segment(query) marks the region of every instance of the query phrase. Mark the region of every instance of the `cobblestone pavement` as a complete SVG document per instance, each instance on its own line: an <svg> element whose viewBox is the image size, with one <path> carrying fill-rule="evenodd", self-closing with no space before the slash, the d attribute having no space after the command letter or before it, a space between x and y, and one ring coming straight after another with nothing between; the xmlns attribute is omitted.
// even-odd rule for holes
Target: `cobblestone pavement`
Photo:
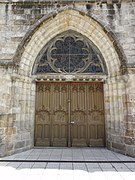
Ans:
<svg viewBox="0 0 135 180"><path fill-rule="evenodd" d="M10 156L4 157L6 158L1 158L0 167L0 177L7 179L15 179L13 180L20 179L28 178L41 180L45 179L49 180L51 179L60 180L64 180L68 179L73 180L94 180L98 179L103 180L135 180L135 158L128 157L108 150L104 148L47 148L43 149L32 149L22 153L20 153Z"/></svg>

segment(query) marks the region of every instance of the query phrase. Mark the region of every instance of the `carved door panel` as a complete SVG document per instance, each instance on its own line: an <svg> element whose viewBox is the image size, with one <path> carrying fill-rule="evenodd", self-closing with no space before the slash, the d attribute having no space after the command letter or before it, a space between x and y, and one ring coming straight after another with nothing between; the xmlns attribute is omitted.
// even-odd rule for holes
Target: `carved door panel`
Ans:
<svg viewBox="0 0 135 180"><path fill-rule="evenodd" d="M52 89L52 95L53 99L51 103L52 103L53 114L52 119L53 119L52 124L52 146L67 146L68 140L68 102L67 104L68 96L68 84L66 83L54 83Z"/></svg>
<svg viewBox="0 0 135 180"><path fill-rule="evenodd" d="M35 145L40 146L67 146L68 140L68 113L68 106L67 102L68 98L68 84L58 83L37 83L37 88L36 109L36 115L35 136Z"/></svg>
<svg viewBox="0 0 135 180"><path fill-rule="evenodd" d="M52 111L50 101L51 103L51 84L47 83L38 83L37 85L36 94L37 92L36 101L36 114L35 137L35 145L40 146L50 146L51 144L50 138L51 136L51 123Z"/></svg>
<svg viewBox="0 0 135 180"><path fill-rule="evenodd" d="M104 146L105 144L104 119L104 111L103 88L103 84L101 83L89 83L87 86L87 101L88 119L88 142L89 146Z"/></svg>
<svg viewBox="0 0 135 180"><path fill-rule="evenodd" d="M70 87L71 105L71 146L87 146L87 123L86 100L86 84L84 83L71 83Z"/></svg>

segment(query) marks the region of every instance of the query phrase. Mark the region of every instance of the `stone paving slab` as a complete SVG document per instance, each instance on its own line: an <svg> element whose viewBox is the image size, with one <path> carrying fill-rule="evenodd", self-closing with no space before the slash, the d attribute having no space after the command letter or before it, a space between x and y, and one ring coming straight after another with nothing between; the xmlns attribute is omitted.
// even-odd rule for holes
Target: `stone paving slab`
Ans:
<svg viewBox="0 0 135 180"><path fill-rule="evenodd" d="M135 161L135 158L134 158L117 153L109 150L105 148L45 148L37 149L39 148L35 148L21 153L16 154L2 158L0 160L5 160L10 161L14 160L26 161L24 160L31 161L79 161L85 162L90 161L96 162L95 161L118 161Z"/></svg>
<svg viewBox="0 0 135 180"><path fill-rule="evenodd" d="M50 180L69 180L70 177L70 180L104 180L134 180L135 178L135 164L133 163L125 163L127 164L121 163L84 163L49 163L39 162L41 163L33 162L5 162L7 163L0 162L0 172L1 176L0 177L3 179L9 179L20 180L24 180L24 178L29 179L27 178L34 180L41 180L45 179ZM132 170L134 167L134 171Z"/></svg>
<svg viewBox="0 0 135 180"><path fill-rule="evenodd" d="M45 180L43 179L52 180L92 180L115 180L113 179L120 180L135 180L135 158L134 158L110 151L105 148L48 148L44 148L42 149L33 149L20 153L14 155L1 158L0 167L0 172L1 178L6 179L22 180L26 179L39 180ZM41 159L42 160L53 160L53 161L57 160L60 162L36 162ZM61 162L64 160L68 161L65 163ZM6 162L2 162L2 160L6 160ZM31 162L25 162L27 161L31 160ZM19 162L15 162L17 159ZM89 160L92 162L87 162ZM67 162L71 160L72 162ZM81 163L79 162L81 159ZM98 161L102 161L99 163ZM111 163L108 161L112 161ZM72 161L74 160L77 162ZM11 162L13 160L14 162ZM129 161L128 162L123 161Z"/></svg>

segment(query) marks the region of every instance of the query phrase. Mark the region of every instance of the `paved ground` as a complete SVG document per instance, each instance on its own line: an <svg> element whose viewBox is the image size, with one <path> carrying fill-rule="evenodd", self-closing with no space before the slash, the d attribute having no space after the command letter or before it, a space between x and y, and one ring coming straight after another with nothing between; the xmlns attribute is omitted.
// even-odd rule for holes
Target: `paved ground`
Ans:
<svg viewBox="0 0 135 180"><path fill-rule="evenodd" d="M103 180L135 180L135 158L128 157L108 150L104 148L48 148L44 149L32 149L25 152L3 158L1 159L0 166L0 177L7 179L12 179L16 180L17 179L21 180L25 178L42 180L49 180L53 179L58 180L87 180L94 180L98 179ZM2 162L2 160L5 161L7 162Z"/></svg>

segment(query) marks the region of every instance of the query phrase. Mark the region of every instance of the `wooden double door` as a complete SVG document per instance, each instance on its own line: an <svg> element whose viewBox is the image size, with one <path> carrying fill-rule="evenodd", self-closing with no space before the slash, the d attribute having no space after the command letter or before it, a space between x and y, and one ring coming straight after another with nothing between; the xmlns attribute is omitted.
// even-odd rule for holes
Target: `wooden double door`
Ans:
<svg viewBox="0 0 135 180"><path fill-rule="evenodd" d="M62 83L46 82L43 83L39 82L36 87L36 107L35 130L35 145L38 146L81 146L79 147L86 146L105 146L105 138L104 115L103 90L103 83L77 82L67 82Z"/></svg>

